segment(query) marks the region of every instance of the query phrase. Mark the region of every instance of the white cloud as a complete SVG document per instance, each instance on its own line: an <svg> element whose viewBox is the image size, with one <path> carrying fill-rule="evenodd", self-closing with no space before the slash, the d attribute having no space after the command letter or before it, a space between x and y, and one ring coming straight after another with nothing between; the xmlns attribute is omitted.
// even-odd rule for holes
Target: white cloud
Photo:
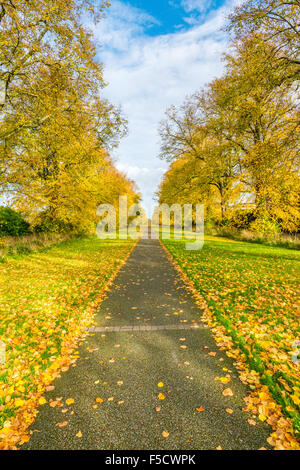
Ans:
<svg viewBox="0 0 300 470"><path fill-rule="evenodd" d="M157 158L159 151L159 137L157 131L159 121L163 118L166 107L172 104L180 104L187 94L194 92L222 72L221 54L226 49L227 39L220 29L224 22L225 8L221 8L209 16L205 22L176 33L152 37L146 34L147 29L156 23L155 19L148 15L119 1L115 0L105 20L96 27L95 34L102 46L98 56L104 63L104 76L109 85L104 91L105 96L115 104L121 104L124 112L129 121L129 136L123 140L116 154L119 168L127 171L130 177L136 181L143 195L146 206L150 207L152 196L160 182L163 171L168 165Z"/></svg>
<svg viewBox="0 0 300 470"><path fill-rule="evenodd" d="M96 37L100 30L99 40L101 45L118 53L127 51L133 38L144 34L145 31L155 25L160 24L156 18L141 10L118 0L115 0L107 11L107 15L102 21L96 30Z"/></svg>
<svg viewBox="0 0 300 470"><path fill-rule="evenodd" d="M212 0L182 0L181 3L182 7L184 8L186 12L190 12L196 10L202 13L209 10L212 4Z"/></svg>
<svg viewBox="0 0 300 470"><path fill-rule="evenodd" d="M115 165L119 170L126 173L129 178L133 180L138 182L141 188L143 188L143 205L149 216L153 211L155 204L155 198L154 191L161 179L166 169L164 165L159 166L150 168L148 167L142 167L130 165L119 162Z"/></svg>

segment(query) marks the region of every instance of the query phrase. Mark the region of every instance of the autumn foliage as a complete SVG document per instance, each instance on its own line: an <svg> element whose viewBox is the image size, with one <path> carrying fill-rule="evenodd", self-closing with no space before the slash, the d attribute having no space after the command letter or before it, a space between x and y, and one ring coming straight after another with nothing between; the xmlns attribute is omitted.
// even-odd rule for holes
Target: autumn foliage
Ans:
<svg viewBox="0 0 300 470"><path fill-rule="evenodd" d="M95 238L89 239L77 239L52 247L44 252L37 252L24 257L13 259L2 265L0 272L0 326L1 340L6 344L6 362L0 364L0 449L10 449L29 439L26 430L34 419L41 395L57 375L76 361L74 350L86 329L93 322L93 315L103 297L106 284L116 272L134 244L132 240L101 241Z"/></svg>
<svg viewBox="0 0 300 470"><path fill-rule="evenodd" d="M246 399L249 411L255 414L255 419L268 422L275 431L268 440L271 445L279 449L298 449L293 433L299 437L300 430L299 411L300 400L298 352L299 312L297 305L297 280L299 276L299 252L281 248L239 242L217 237L207 237L202 251L185 251L185 240L164 240L163 242L191 283L196 293L204 313L204 320L209 323L216 337L218 345L228 350L228 355L236 359L241 366L240 378L253 392L253 396Z"/></svg>
<svg viewBox="0 0 300 470"><path fill-rule="evenodd" d="M105 84L102 67L96 57L97 48L90 30L83 23L83 15L91 21L99 22L108 2L72 0L62 1L0 1L0 78L6 87L6 101L1 107L0 136L0 189L14 207L26 215L32 226L41 225L46 219L48 226L63 226L77 230L89 230L95 227L97 205L104 203L115 203L119 195L127 193L130 203L138 199L133 183L115 169L109 153L126 131L126 121L118 110L100 95Z"/></svg>
<svg viewBox="0 0 300 470"><path fill-rule="evenodd" d="M207 228L212 224L228 229L228 233L246 228L256 233L298 233L300 225L299 130L299 34L300 6L298 0L283 2L276 0L247 0L233 11L228 20L227 29L232 35L232 42L228 53L224 55L225 69L223 75L189 97L179 106L169 107L159 129L161 138L161 158L171 163L158 189L159 203L204 204ZM183 240L163 240L166 246L184 272L205 309L205 318L217 333L217 339L242 365L241 379L252 387L255 396L248 400L248 409L257 414L258 419L268 422L275 430L268 442L277 449L295 449L297 445L291 434L300 432L299 407L300 402L298 353L299 315L297 300L298 255L285 250L207 237L202 252L185 251ZM256 393L259 386L264 388L260 393Z"/></svg>
<svg viewBox="0 0 300 470"><path fill-rule="evenodd" d="M271 231L298 232L300 222L299 199L300 182L299 175L299 108L297 99L299 72L299 62L296 57L299 52L299 32L296 25L299 20L299 5L297 1L283 4L277 1L249 1L231 15L229 29L235 33L230 52L224 55L225 74L191 96L179 107L172 106L167 110L165 119L160 125L161 143L161 157L172 163L163 179L158 194L161 202L204 203L206 207L206 218L223 225L230 224L237 211L245 210L252 211L253 224L248 226L256 231Z"/></svg>
<svg viewBox="0 0 300 470"><path fill-rule="evenodd" d="M114 166L110 152L126 132L126 121L119 110L101 95L105 85L102 66L96 58L97 46L88 25L99 22L109 3L96 0L0 0L0 76L1 90L5 89L5 100L1 95L0 114L0 197L16 210L1 208L0 235L23 235L28 229L28 220L31 232L66 232L79 233L95 230L97 206L102 203L109 203L117 207L119 195L127 195L129 204L139 200L134 184ZM25 430L34 418L41 394L53 379L75 359L70 356L92 317L93 311L102 299L105 286L129 253L134 242L129 241L105 243L93 239L78 239L20 258L16 255L25 254L50 244L68 238L68 233L29 235L27 242L21 240L17 248L8 246L9 260L1 257L0 286L0 325L1 343L6 349L5 360L0 363L0 449L9 449L26 440Z"/></svg>

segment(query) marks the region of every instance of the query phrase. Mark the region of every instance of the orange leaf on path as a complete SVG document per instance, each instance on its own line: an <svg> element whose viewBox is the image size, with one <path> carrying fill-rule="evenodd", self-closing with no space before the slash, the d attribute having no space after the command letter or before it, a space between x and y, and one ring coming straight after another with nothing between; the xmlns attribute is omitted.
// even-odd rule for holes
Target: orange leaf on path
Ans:
<svg viewBox="0 0 300 470"><path fill-rule="evenodd" d="M233 396L233 393L231 389L229 388L226 389L222 392L223 396Z"/></svg>
<svg viewBox="0 0 300 470"><path fill-rule="evenodd" d="M196 408L197 412L203 412L205 409L202 407L198 407L200 408Z"/></svg>

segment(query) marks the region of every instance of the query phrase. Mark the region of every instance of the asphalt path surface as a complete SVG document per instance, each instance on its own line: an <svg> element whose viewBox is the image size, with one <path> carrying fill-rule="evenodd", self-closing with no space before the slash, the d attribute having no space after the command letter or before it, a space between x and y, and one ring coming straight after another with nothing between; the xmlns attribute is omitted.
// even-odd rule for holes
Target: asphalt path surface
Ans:
<svg viewBox="0 0 300 470"><path fill-rule="evenodd" d="M79 358L75 366L63 373L54 383L55 388L45 394L47 404L40 406L38 415L31 428L32 436L29 442L23 445L21 449L45 449L166 450L225 449L250 449L269 448L266 440L272 430L265 423L249 424L250 414L242 410L247 390L240 380L232 361L224 352L219 350L209 330L201 321L201 312L158 241L141 239L116 278L100 308L96 318L97 327L79 348ZM224 384L214 378L230 375L230 383ZM222 391L229 386L234 396L223 396ZM70 397L75 401L69 405L65 403ZM51 401L59 403L54 407L50 406Z"/></svg>

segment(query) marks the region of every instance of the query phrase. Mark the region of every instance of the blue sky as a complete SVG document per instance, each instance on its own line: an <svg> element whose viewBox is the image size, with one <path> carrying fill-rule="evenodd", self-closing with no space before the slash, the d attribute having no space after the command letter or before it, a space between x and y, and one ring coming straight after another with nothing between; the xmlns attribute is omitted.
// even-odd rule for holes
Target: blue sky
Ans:
<svg viewBox="0 0 300 470"><path fill-rule="evenodd" d="M174 33L187 28L192 24L197 24L201 20L209 13L224 4L224 0L209 0L205 1L201 0L187 0L183 1L177 0L133 0L123 3L146 12L156 21L150 26L146 27L146 33L151 36Z"/></svg>
<svg viewBox="0 0 300 470"><path fill-rule="evenodd" d="M167 168L167 164L158 158L159 148L158 124L163 119L166 108L172 104L179 105L188 94L192 93L214 78L222 74L223 64L221 57L228 46L228 38L221 29L228 14L236 0L111 0L111 7L107 10L106 17L93 29L100 46L97 54L104 65L104 78L109 84L102 93L114 104L122 106L123 111L129 122L129 134L114 153L117 167L127 173L129 177L135 180L143 197L143 204L150 216L154 204L153 197L164 172Z"/></svg>

